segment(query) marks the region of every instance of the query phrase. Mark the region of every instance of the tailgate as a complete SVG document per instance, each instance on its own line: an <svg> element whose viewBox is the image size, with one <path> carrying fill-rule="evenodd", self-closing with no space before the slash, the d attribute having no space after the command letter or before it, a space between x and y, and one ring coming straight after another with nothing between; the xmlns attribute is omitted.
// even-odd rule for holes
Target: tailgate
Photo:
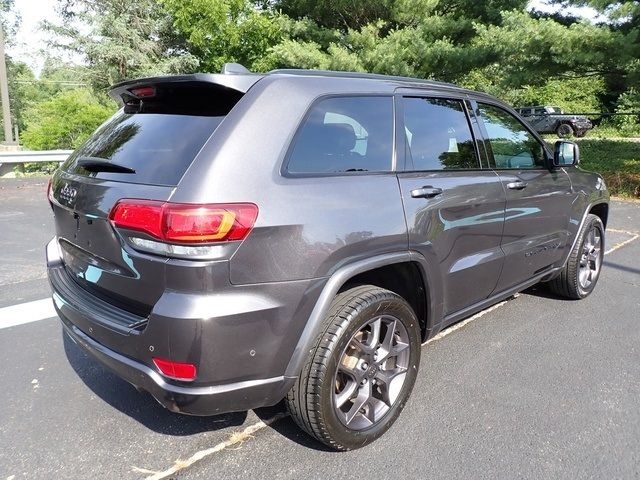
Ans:
<svg viewBox="0 0 640 480"><path fill-rule="evenodd" d="M65 268L70 275L81 287L119 307L138 315L147 316L164 290L164 264L166 260L160 257L142 254L129 248L108 221L108 213L118 199L130 196L165 200L169 198L172 188L164 186L137 185L81 178L62 173L52 183L52 205L55 218L56 233Z"/></svg>
<svg viewBox="0 0 640 480"><path fill-rule="evenodd" d="M108 215L120 199L153 200L163 202L169 200L183 175L220 124L250 86L258 80L260 76L191 75L186 76L149 78L122 83L112 88L111 95L121 101L123 107L74 152L53 177L50 198L54 212L57 237L66 272L81 286L106 301L138 315L148 315L165 289L165 271L166 257L142 252L133 248L110 223Z"/></svg>

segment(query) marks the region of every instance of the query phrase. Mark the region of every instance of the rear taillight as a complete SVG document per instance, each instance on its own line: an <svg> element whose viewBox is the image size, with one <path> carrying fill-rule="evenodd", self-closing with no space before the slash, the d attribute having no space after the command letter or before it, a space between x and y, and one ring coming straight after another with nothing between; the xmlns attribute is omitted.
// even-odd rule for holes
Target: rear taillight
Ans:
<svg viewBox="0 0 640 480"><path fill-rule="evenodd" d="M47 188L47 198L49 202L52 202L53 198L52 193L52 182L51 178L49 178Z"/></svg>
<svg viewBox="0 0 640 480"><path fill-rule="evenodd" d="M115 227L143 232L150 236L163 242L183 245L212 243L243 240L252 229L258 214L258 208L255 204L249 203L217 204L187 204L131 199L123 199L118 202L110 213L109 217Z"/></svg>
<svg viewBox="0 0 640 480"><path fill-rule="evenodd" d="M153 362L163 375L170 378L182 381L191 381L195 380L197 373L197 369L194 364L186 363L180 363L158 358L153 358Z"/></svg>

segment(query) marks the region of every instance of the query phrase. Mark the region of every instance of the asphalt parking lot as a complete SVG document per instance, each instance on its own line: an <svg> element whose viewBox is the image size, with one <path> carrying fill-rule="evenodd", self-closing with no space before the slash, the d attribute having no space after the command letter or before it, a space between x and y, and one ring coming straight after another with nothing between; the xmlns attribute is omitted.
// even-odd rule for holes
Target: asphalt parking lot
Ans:
<svg viewBox="0 0 640 480"><path fill-rule="evenodd" d="M363 449L346 453L330 452L298 430L280 407L207 418L184 417L164 410L151 399L93 362L62 336L59 320L36 302L50 295L44 267L44 245L52 235L52 216L45 199L46 180L24 180L0 180L0 462L0 480L30 478L179 478L183 479L416 478L640 478L640 203L613 202L610 216L605 266L596 291L587 300L576 302L553 298L540 288L531 289L489 311L423 347L420 374L412 396L398 422L382 439ZM33 304L36 312L14 305ZM29 314L42 319L27 322Z"/></svg>

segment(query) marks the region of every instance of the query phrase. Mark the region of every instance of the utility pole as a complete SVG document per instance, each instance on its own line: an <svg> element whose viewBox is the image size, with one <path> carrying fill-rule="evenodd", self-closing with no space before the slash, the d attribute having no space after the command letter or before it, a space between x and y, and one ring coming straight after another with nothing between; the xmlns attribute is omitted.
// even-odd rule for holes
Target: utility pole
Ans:
<svg viewBox="0 0 640 480"><path fill-rule="evenodd" d="M0 23L0 98L2 105L4 136L5 139L4 144L14 144L13 139L10 112L10 108L8 88L8 83L5 56L5 44L3 26Z"/></svg>

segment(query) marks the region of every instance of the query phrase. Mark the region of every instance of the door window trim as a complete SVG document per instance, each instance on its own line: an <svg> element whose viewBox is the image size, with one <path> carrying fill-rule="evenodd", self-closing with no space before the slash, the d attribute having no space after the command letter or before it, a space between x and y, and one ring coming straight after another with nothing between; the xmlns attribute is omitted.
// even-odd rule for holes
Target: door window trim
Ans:
<svg viewBox="0 0 640 480"><path fill-rule="evenodd" d="M509 114L516 119L527 132L535 138L542 147L544 158L543 160L546 165L550 157L549 147L539 134L527 125L519 116L515 110L511 109L507 106L488 99L480 98L482 99L473 99L476 105L476 109L479 126L483 136L488 160L489 168L495 171L541 171L539 170L549 171L548 167L544 165L540 166L537 165L533 168L497 168L491 146L489 136L483 118L479 111L480 104L485 104L499 109Z"/></svg>
<svg viewBox="0 0 640 480"><path fill-rule="evenodd" d="M403 159L398 165L398 172L407 173L438 172L471 172L491 169L487 158L480 153L478 132L473 125L479 125L467 104L468 96L461 96L445 92L410 92L404 91L395 95L396 111L396 123L398 126L396 133L398 139L396 143L396 152L402 152ZM478 164L478 168L438 169L423 170L413 168L413 162L406 150L407 140L404 121L405 119L404 115L403 100L406 98L413 98L428 99L432 98L459 101L461 102L471 137L474 144L474 150Z"/></svg>
<svg viewBox="0 0 640 480"><path fill-rule="evenodd" d="M396 127L396 104L393 93L384 93L376 92L366 93L361 92L357 93L322 94L312 100L295 128L295 133L291 136L282 159L279 172L282 177L289 178L318 178L329 177L385 175L396 174L397 170ZM301 134L302 128L305 124L316 106L324 100L335 98L359 98L361 97L381 97L390 99L392 106L392 113L391 117L392 127L391 154L391 166L390 170L378 171L324 172L290 172L288 168L295 145Z"/></svg>

